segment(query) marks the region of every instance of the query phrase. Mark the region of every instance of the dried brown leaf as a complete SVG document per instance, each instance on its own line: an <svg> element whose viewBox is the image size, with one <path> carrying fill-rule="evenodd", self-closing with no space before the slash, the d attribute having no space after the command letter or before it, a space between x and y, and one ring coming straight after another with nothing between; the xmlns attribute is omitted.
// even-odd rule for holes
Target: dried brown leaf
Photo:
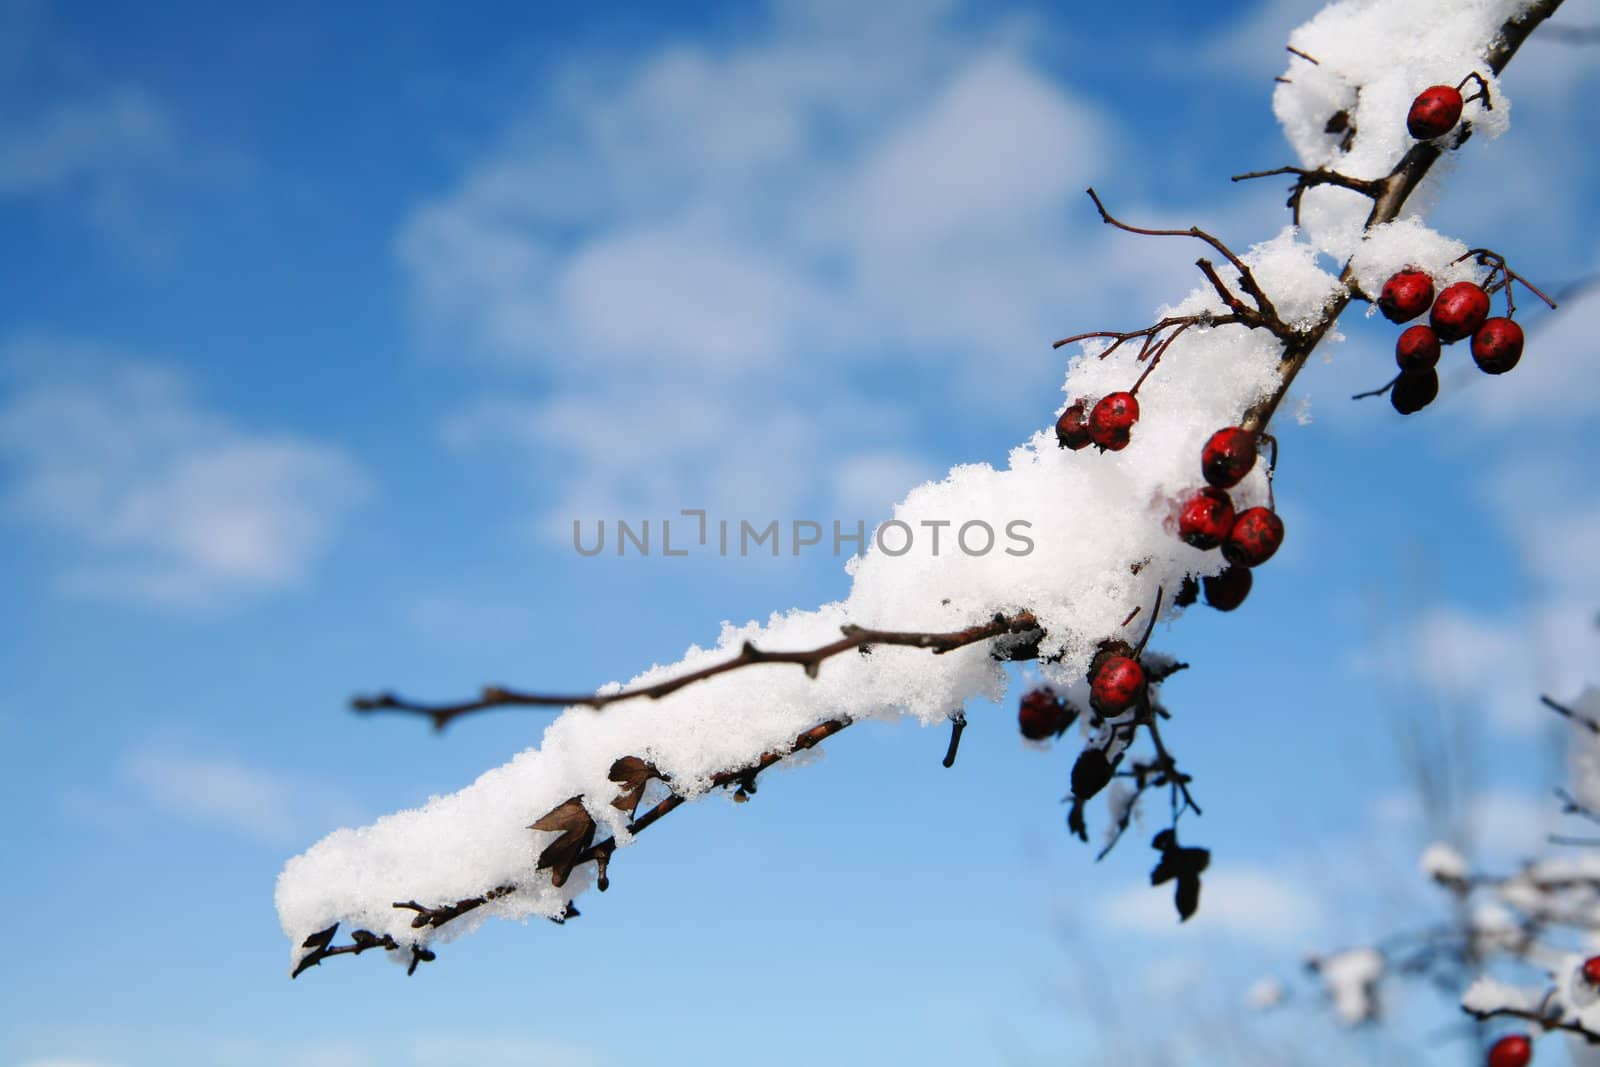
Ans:
<svg viewBox="0 0 1600 1067"><path fill-rule="evenodd" d="M571 871L594 840L596 824L585 808L581 796L574 796L545 815L528 828L535 830L555 832L559 835L544 848L539 857L537 867L552 870L552 884L558 887L564 885Z"/></svg>
<svg viewBox="0 0 1600 1067"><path fill-rule="evenodd" d="M621 787L617 797L611 801L611 805L619 810L627 812L630 818L636 815L637 809L643 798L645 787L651 779L665 780L660 772L651 764L637 756L624 756L613 763L608 774L609 779Z"/></svg>

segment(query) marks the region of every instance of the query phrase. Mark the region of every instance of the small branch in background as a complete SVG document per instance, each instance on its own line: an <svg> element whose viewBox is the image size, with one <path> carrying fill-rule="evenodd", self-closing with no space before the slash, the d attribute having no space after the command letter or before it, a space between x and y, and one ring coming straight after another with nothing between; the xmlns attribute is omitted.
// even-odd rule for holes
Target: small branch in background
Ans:
<svg viewBox="0 0 1600 1067"><path fill-rule="evenodd" d="M1547 695L1540 695L1539 700L1542 705L1566 719L1576 727L1585 729L1590 733L1600 737L1600 722L1569 707L1556 701Z"/></svg>

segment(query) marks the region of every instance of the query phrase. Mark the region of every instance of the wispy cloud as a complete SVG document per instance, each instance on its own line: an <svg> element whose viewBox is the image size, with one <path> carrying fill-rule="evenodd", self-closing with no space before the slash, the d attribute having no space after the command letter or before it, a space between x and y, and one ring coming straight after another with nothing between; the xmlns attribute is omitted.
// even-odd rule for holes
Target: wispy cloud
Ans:
<svg viewBox="0 0 1600 1067"><path fill-rule="evenodd" d="M81 100L58 103L22 122L0 126L0 197L54 191L77 179L103 177L114 170L168 159L175 149L175 130L169 114L150 94L136 87L119 87Z"/></svg>
<svg viewBox="0 0 1600 1067"><path fill-rule="evenodd" d="M34 339L0 349L0 361L17 386L0 410L0 458L7 464L0 503L14 518L66 535L77 556L61 576L61 587L71 593L183 608L214 607L240 595L284 589L302 582L318 559L326 553L342 521L368 493L368 480L354 461L336 448L295 435L248 430L201 406L177 373L71 343Z"/></svg>
<svg viewBox="0 0 1600 1067"><path fill-rule="evenodd" d="M500 383L492 401L460 411L447 429L449 440L519 440L564 488L556 519L599 502L623 506L670 496L673 506L695 506L714 494L792 507L808 501L860 509L865 470L892 453L906 473L929 466L886 428L917 427L915 392L947 388L973 413L1050 409L1062 364L1047 345L1060 328L1064 295L1122 282L1133 291L1171 279L1142 260L1095 254L1108 242L1081 189L1111 166L1116 132L1104 114L1042 71L1020 23L952 16L952 4L885 5L866 21L830 6L774 4L750 31L716 44L664 44L638 57L583 56L536 94L527 112L509 121L497 148L467 167L456 186L417 210L398 234L397 252L421 299L425 326L487 362L538 368L542 394L517 402ZM909 384L894 404L867 404L862 375L894 376ZM906 490L874 481L879 511ZM850 464L855 474L838 481L825 472Z"/></svg>
<svg viewBox="0 0 1600 1067"><path fill-rule="evenodd" d="M356 815L353 803L334 789L296 775L254 766L229 756L153 748L135 750L122 762L121 777L146 803L191 822L218 827L274 845L292 845Z"/></svg>
<svg viewBox="0 0 1600 1067"><path fill-rule="evenodd" d="M1267 944L1295 944L1303 941L1322 921L1319 898L1296 880L1266 868L1235 866L1211 870L1202 879L1202 907L1185 927ZM1131 887L1101 900L1100 913L1105 924L1120 930L1142 933L1169 933L1178 925L1170 892Z"/></svg>

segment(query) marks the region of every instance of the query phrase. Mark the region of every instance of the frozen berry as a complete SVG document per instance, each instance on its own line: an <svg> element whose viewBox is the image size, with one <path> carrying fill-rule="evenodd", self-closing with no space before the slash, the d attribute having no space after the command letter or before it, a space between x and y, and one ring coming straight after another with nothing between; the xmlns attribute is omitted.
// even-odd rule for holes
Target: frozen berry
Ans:
<svg viewBox="0 0 1600 1067"><path fill-rule="evenodd" d="M1253 585L1253 574L1247 566L1231 565L1218 574L1203 579L1204 595L1208 605L1219 611L1231 611L1239 607L1248 595Z"/></svg>
<svg viewBox="0 0 1600 1067"><path fill-rule="evenodd" d="M1091 681L1091 704L1101 715L1112 716L1125 711L1137 702L1144 689L1145 677L1143 669L1135 659L1125 655L1113 655L1103 659L1095 671Z"/></svg>
<svg viewBox="0 0 1600 1067"><path fill-rule="evenodd" d="M1395 323L1403 323L1415 318L1428 310L1434 299L1434 285L1431 276L1423 271L1415 269L1405 269L1394 274L1385 282L1378 303L1379 309L1386 319Z"/></svg>
<svg viewBox="0 0 1600 1067"><path fill-rule="evenodd" d="M1416 97L1408 113L1407 127L1413 137L1420 140L1430 140L1448 133L1460 119L1464 104L1463 97L1458 89L1445 85L1435 85L1426 89Z"/></svg>
<svg viewBox="0 0 1600 1067"><path fill-rule="evenodd" d="M1497 375L1511 370L1519 361L1523 350L1524 336L1522 329L1512 320L1503 316L1487 319L1473 335L1471 343L1471 354L1478 367L1486 373Z"/></svg>
<svg viewBox="0 0 1600 1067"><path fill-rule="evenodd" d="M1186 543L1198 549L1206 550L1218 547L1231 531L1235 515L1232 503L1226 491L1213 487L1206 487L1194 491L1183 501L1179 515L1178 528L1180 538Z"/></svg>
<svg viewBox="0 0 1600 1067"><path fill-rule="evenodd" d="M1245 567L1255 567L1267 561L1278 549L1283 539L1284 527L1280 518L1268 508L1256 506L1239 513L1223 546L1223 553L1230 563Z"/></svg>
<svg viewBox="0 0 1600 1067"><path fill-rule="evenodd" d="M1091 443L1088 421L1088 403L1080 398L1067 406L1056 421L1056 433L1060 447L1076 451L1085 447Z"/></svg>
<svg viewBox="0 0 1600 1067"><path fill-rule="evenodd" d="M1439 337L1431 327L1419 324L1408 328L1402 332L1397 341L1395 351L1396 364L1403 373L1413 373L1431 369L1437 364L1441 354L1441 343Z"/></svg>
<svg viewBox="0 0 1600 1067"><path fill-rule="evenodd" d="M1021 698L1018 715L1019 727L1023 736L1031 740L1041 740L1061 734L1071 723L1075 716L1050 687L1043 686L1032 689Z"/></svg>
<svg viewBox="0 0 1600 1067"><path fill-rule="evenodd" d="M1200 590L1200 583L1191 575L1185 575L1174 598L1174 604L1179 607L1186 607L1195 603L1199 596Z"/></svg>
<svg viewBox="0 0 1600 1067"><path fill-rule="evenodd" d="M1528 1067L1532 1059L1532 1047L1529 1038L1523 1034L1505 1036L1496 1041L1489 1051L1487 1063L1489 1067Z"/></svg>
<svg viewBox="0 0 1600 1067"><path fill-rule="evenodd" d="M1591 956L1582 963L1582 974L1585 981L1594 986L1600 986L1600 956Z"/></svg>
<svg viewBox="0 0 1600 1067"><path fill-rule="evenodd" d="M1452 343L1472 335L1483 325L1488 316L1490 305L1487 293L1479 286L1470 282L1458 282L1447 287L1440 293L1433 306L1430 322L1441 341Z"/></svg>
<svg viewBox="0 0 1600 1067"><path fill-rule="evenodd" d="M1140 414L1138 401L1132 393L1123 391L1112 393L1100 399L1094 406L1089 417L1089 431L1093 442L1103 450L1119 451L1129 445L1131 426L1138 420Z"/></svg>
<svg viewBox="0 0 1600 1067"><path fill-rule="evenodd" d="M1239 427L1226 427L1213 434L1204 446L1201 457L1202 473L1207 483L1222 489L1231 488L1239 483L1252 468L1258 455L1255 435Z"/></svg>
<svg viewBox="0 0 1600 1067"><path fill-rule="evenodd" d="M1402 373L1393 384L1389 394L1391 404L1397 412L1407 415L1420 411L1437 397L1439 388L1438 372L1434 368L1415 372Z"/></svg>

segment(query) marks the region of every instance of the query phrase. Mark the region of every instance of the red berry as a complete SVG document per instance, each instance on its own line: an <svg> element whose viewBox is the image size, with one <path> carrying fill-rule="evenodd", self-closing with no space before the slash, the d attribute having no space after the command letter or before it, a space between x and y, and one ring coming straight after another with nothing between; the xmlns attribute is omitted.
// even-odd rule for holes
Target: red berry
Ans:
<svg viewBox="0 0 1600 1067"><path fill-rule="evenodd" d="M1421 270L1409 268L1398 272L1389 278L1384 285L1378 303L1379 310L1391 322L1402 323L1415 318L1428 310L1434 299L1434 285L1431 276Z"/></svg>
<svg viewBox="0 0 1600 1067"><path fill-rule="evenodd" d="M1019 727L1023 736L1031 740L1042 740L1062 733L1075 717L1050 687L1045 686L1032 689L1021 698L1018 715Z"/></svg>
<svg viewBox="0 0 1600 1067"><path fill-rule="evenodd" d="M1202 473L1207 483L1222 489L1231 488L1240 482L1252 468L1257 458L1256 436L1239 427L1226 427L1213 434L1202 450Z"/></svg>
<svg viewBox="0 0 1600 1067"><path fill-rule="evenodd" d="M1267 561L1278 549L1283 539L1284 527L1280 518L1268 508L1257 506L1248 509L1238 515L1223 546L1223 553L1230 563L1245 567L1255 567Z"/></svg>
<svg viewBox="0 0 1600 1067"><path fill-rule="evenodd" d="M1600 986L1600 956L1592 956L1585 960L1582 966L1582 974L1585 981L1594 986Z"/></svg>
<svg viewBox="0 0 1600 1067"><path fill-rule="evenodd" d="M1066 407L1056 422L1056 430L1059 446L1076 451L1085 447L1091 443L1088 421L1088 402L1079 398Z"/></svg>
<svg viewBox="0 0 1600 1067"><path fill-rule="evenodd" d="M1395 352L1396 363L1403 373L1413 373L1431 369L1437 364L1441 354L1441 343L1439 337L1431 327L1419 324L1405 329L1397 340Z"/></svg>
<svg viewBox="0 0 1600 1067"><path fill-rule="evenodd" d="M1186 543L1198 549L1206 550L1218 547L1231 531L1234 519L1234 509L1226 491L1213 487L1206 487L1194 491L1184 500L1179 514L1178 527L1179 536Z"/></svg>
<svg viewBox="0 0 1600 1067"><path fill-rule="evenodd" d="M1112 393L1100 399L1094 406L1089 417L1089 430L1092 440L1103 450L1119 451L1129 445L1131 426L1138 420L1140 414L1138 401L1133 394L1125 391Z"/></svg>
<svg viewBox="0 0 1600 1067"><path fill-rule="evenodd" d="M1143 669L1135 659L1121 654L1104 657L1094 672L1091 682L1091 703L1095 710L1103 715L1116 715L1126 710L1137 702L1144 688L1145 678Z"/></svg>
<svg viewBox="0 0 1600 1067"><path fill-rule="evenodd" d="M1470 282L1458 282L1445 288L1435 301L1430 318L1432 327L1442 342L1451 343L1472 335L1483 325L1488 316L1490 305L1487 293L1479 286Z"/></svg>
<svg viewBox="0 0 1600 1067"><path fill-rule="evenodd" d="M1519 361L1523 350L1524 336L1522 329L1512 320L1503 316L1487 319L1473 335L1471 343L1471 352L1474 360L1480 369L1486 373L1497 375L1511 370Z"/></svg>
<svg viewBox="0 0 1600 1067"><path fill-rule="evenodd" d="M1407 116L1407 127L1413 137L1420 140L1428 140L1439 137L1451 130L1460 119L1464 104L1463 97L1457 88L1444 85L1435 85L1426 89L1415 98Z"/></svg>
<svg viewBox="0 0 1600 1067"><path fill-rule="evenodd" d="M1437 397L1439 386L1438 372L1432 368L1423 371L1402 373L1394 383L1389 394L1391 404L1397 412L1407 415L1420 411Z"/></svg>
<svg viewBox="0 0 1600 1067"><path fill-rule="evenodd" d="M1489 1051L1487 1063L1489 1067L1528 1067L1532 1059L1532 1047L1528 1036L1518 1034L1505 1036L1496 1041Z"/></svg>
<svg viewBox="0 0 1600 1067"><path fill-rule="evenodd" d="M1231 565L1219 574L1202 579L1206 604L1217 610L1225 612L1235 610L1247 597L1253 585L1253 574L1247 566Z"/></svg>

